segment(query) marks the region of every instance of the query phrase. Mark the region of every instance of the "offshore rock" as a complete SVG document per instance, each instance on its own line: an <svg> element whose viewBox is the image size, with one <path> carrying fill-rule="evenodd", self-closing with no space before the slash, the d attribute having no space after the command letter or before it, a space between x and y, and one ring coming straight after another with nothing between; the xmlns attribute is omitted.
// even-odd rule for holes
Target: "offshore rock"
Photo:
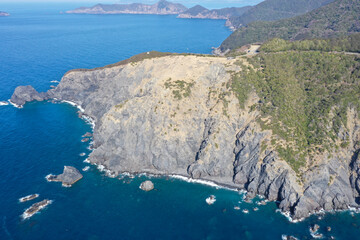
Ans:
<svg viewBox="0 0 360 240"><path fill-rule="evenodd" d="M142 182L139 187L141 189L144 191L150 191L154 189L154 185L151 181L147 180L147 181Z"/></svg>
<svg viewBox="0 0 360 240"><path fill-rule="evenodd" d="M62 182L62 185L66 187L71 187L74 183L78 181L83 177L81 173L75 168L71 166L64 166L64 170L62 174L56 176L52 175L48 175L47 178L48 181Z"/></svg>
<svg viewBox="0 0 360 240"><path fill-rule="evenodd" d="M35 203L32 205L27 209L26 209L22 215L22 218L25 219L32 217L35 214L40 211L47 206L52 203L52 201L47 199L46 199L39 202Z"/></svg>
<svg viewBox="0 0 360 240"><path fill-rule="evenodd" d="M29 86L18 86L15 90L10 100L11 102L12 103L19 107L23 106L26 102L30 102L35 100L38 101L42 101L47 99L48 98L48 94L46 93L40 93L35 90L32 86L28 85Z"/></svg>

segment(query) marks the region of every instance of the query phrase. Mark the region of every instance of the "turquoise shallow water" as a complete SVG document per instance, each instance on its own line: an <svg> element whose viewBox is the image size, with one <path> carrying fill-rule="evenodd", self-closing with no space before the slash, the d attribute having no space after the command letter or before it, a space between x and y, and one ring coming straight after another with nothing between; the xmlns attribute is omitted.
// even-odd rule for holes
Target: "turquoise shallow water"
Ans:
<svg viewBox="0 0 360 240"><path fill-rule="evenodd" d="M317 222L321 227L320 231L327 237L334 236L338 239L359 239L360 227L360 215L347 212L327 214L320 221L316 215L298 224L291 223L276 210L276 203L269 203L256 212L252 210L256 205L242 202L242 195L237 192L163 177L152 179L157 190L147 193L141 191L138 186L146 177L115 179L108 178L94 167L84 174L84 178L71 188L63 188L59 183L46 183L45 176L50 173L59 174L65 165L71 165L80 169L87 165L79 155L82 151L88 153L87 144L80 142L82 134L91 130L90 126L77 117L75 108L67 104L38 103L34 102L26 105L23 109L0 105L0 239L223 239L281 239L282 234L293 235L301 239L311 239L308 226ZM119 61L141 52L152 50L180 52L210 53L212 46L217 46L231 33L224 26L224 21L177 19L173 16L128 15L112 16L61 15L57 12L74 7L59 5L43 6L39 5L6 5L4 9L12 12L12 17L0 19L0 100L9 99L16 85L30 84L42 91L46 90L67 71L74 68L92 68ZM27 220L22 220L19 215L34 202L19 203L18 198L33 193L40 193L40 199L49 198L54 202L40 213ZM216 195L217 201L211 207L205 203L205 198L212 194ZM234 206L250 209L249 215L235 210ZM327 225L332 227L331 233L326 232Z"/></svg>

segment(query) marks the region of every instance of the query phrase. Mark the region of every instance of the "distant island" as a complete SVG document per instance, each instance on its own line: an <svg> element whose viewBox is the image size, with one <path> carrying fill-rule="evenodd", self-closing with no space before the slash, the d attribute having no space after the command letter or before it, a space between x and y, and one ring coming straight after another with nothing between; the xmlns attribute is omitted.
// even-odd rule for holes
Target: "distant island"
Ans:
<svg viewBox="0 0 360 240"><path fill-rule="evenodd" d="M253 7L248 6L237 8L236 7L228 8L216 9L210 10L202 6L198 5L197 5L193 7L184 12L179 14L177 18L190 18L211 19L228 19L231 17L240 16Z"/></svg>
<svg viewBox="0 0 360 240"><path fill-rule="evenodd" d="M144 14L167 15L178 15L178 18L188 18L211 19L228 19L231 17L236 17L240 16L253 7L248 6L237 8L236 7L228 8L216 9L210 10L202 6L198 5L188 9L187 7L181 4L169 2L165 0L161 0L156 3L151 5L139 3L125 4L98 4L94 6L90 7L82 7L74 9L75 10L66 11L67 14Z"/></svg>
<svg viewBox="0 0 360 240"><path fill-rule="evenodd" d="M72 10L65 12L71 14L151 14L162 15L179 14L189 9L181 4L176 3L172 3L165 0L162 0L157 3L151 5L139 3L125 4L98 4L92 7L82 7Z"/></svg>
<svg viewBox="0 0 360 240"><path fill-rule="evenodd" d="M6 12L0 11L0 17L3 16L10 16L10 14Z"/></svg>
<svg viewBox="0 0 360 240"><path fill-rule="evenodd" d="M169 2L165 0L161 0L153 5L139 3L125 4L100 4L90 7L82 7L67 11L64 13L71 14L145 14L168 15L178 15L177 18L200 19L222 19L227 20L225 25L234 31L240 28L248 25L253 22L264 21L273 21L293 17L307 13L315 9L317 9L334 1L335 0L304 0L300 1L294 0L266 0L254 6L235 7L210 10L200 5L197 5L191 8L188 8L182 4Z"/></svg>

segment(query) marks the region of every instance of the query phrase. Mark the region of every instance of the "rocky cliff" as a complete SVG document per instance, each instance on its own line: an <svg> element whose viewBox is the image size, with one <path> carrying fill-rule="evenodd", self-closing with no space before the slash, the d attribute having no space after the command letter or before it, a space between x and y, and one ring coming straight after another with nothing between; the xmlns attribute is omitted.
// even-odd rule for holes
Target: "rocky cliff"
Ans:
<svg viewBox="0 0 360 240"><path fill-rule="evenodd" d="M157 14L161 15L174 14L178 14L183 12L187 10L187 8L181 4L168 2L164 0L160 0L159 2L151 5L139 3L127 4L98 4L92 7L82 7L72 10L65 12L71 14Z"/></svg>
<svg viewBox="0 0 360 240"><path fill-rule="evenodd" d="M260 110L252 107L260 102L259 96L249 88L249 96L242 104L231 88L233 76L251 66L247 59L241 57L228 59L220 57L186 55L171 55L91 70L75 70L66 74L56 88L48 91L47 97L74 102L83 108L85 114L93 118L97 124L94 130L94 150L88 159L93 163L102 165L116 175L125 172L137 173L144 172L159 174L178 174L190 177L209 180L239 189L246 189L248 199L260 194L272 201L277 201L281 211L290 212L295 219L306 217L312 212L322 209L346 209L350 206L359 207L358 202L360 191L360 160L359 156L360 122L358 112L351 108L347 110L347 123L339 132L338 137L348 139L348 146L340 149L334 148L327 154L317 156L312 166L301 170L301 174L293 169L286 159L282 158L271 143L276 136L273 131L264 129L258 121L261 116Z"/></svg>

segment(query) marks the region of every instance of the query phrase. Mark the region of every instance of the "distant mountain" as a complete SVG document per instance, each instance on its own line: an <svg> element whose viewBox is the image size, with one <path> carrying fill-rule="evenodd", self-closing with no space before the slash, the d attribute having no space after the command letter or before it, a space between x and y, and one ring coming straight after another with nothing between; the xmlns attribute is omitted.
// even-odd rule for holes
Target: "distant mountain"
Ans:
<svg viewBox="0 0 360 240"><path fill-rule="evenodd" d="M127 4L98 4L92 7L82 7L72 10L65 12L72 14L157 14L161 15L172 14L178 14L183 12L187 10L187 8L181 4L176 3L172 3L165 0L162 0L157 3L151 5L139 3Z"/></svg>
<svg viewBox="0 0 360 240"><path fill-rule="evenodd" d="M252 8L251 6L247 6L239 8L234 8L236 7L229 8L215 9L211 10L207 9L202 6L198 5L195 6L180 14L179 14L178 18L192 18L213 19L228 19L231 17L236 16L240 16Z"/></svg>
<svg viewBox="0 0 360 240"><path fill-rule="evenodd" d="M303 14L310 11L318 8L329 3L335 0L266 0L258 4L245 13L241 15L232 17L227 21L226 25L236 29L240 27L248 24L255 21L269 21L283 19L292 17Z"/></svg>
<svg viewBox="0 0 360 240"><path fill-rule="evenodd" d="M0 16L10 16L10 14L6 12L0 11Z"/></svg>
<svg viewBox="0 0 360 240"><path fill-rule="evenodd" d="M227 38L221 45L220 50L224 52L229 49L231 50L250 43L260 42L264 42L275 37L287 40L297 40L319 38L327 38L343 36L353 33L360 32L360 0L339 0L305 14L295 17L271 22L257 22L251 23L247 26L239 29Z"/></svg>

